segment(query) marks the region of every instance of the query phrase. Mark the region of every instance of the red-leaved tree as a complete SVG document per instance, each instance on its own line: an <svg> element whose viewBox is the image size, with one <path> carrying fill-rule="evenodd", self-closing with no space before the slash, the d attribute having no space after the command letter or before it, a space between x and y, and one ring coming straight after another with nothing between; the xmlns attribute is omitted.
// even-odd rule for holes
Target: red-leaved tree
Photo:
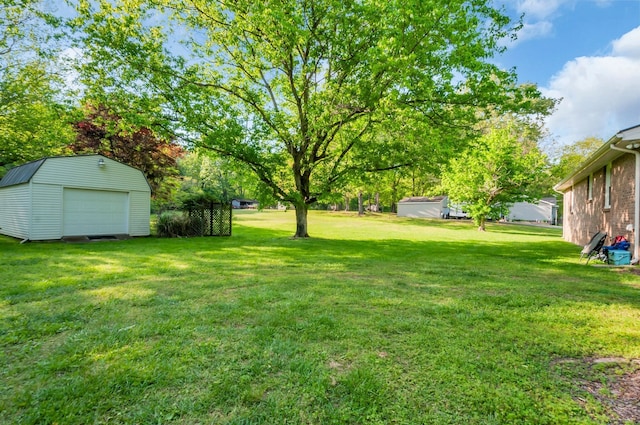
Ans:
<svg viewBox="0 0 640 425"><path fill-rule="evenodd" d="M166 198L171 191L170 181L179 175L177 160L185 154L185 150L175 142L158 137L148 128L131 128L124 126L121 118L111 112L104 106L92 107L87 107L87 112L84 119L75 123L76 139L69 147L73 152L80 154L94 153L103 155L141 170L148 180L155 198Z"/></svg>

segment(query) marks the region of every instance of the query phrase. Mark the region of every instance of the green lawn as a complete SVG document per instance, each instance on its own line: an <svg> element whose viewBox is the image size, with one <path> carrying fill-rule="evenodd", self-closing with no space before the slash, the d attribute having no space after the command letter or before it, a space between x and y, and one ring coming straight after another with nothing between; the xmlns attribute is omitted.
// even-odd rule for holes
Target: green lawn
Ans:
<svg viewBox="0 0 640 425"><path fill-rule="evenodd" d="M236 213L232 238L141 239L68 245L60 242L19 244L16 240L0 237L0 423L42 424L165 423L190 424L415 424L610 423L610 411L582 387L587 378L605 384L624 372L624 366L591 368L587 360L602 357L640 358L640 277L626 270L586 266L578 262L580 248L562 241L560 230L489 223L488 233L478 233L470 222L402 219L390 216L358 217L341 213L310 213L310 240L293 240L295 213L266 211Z"/></svg>

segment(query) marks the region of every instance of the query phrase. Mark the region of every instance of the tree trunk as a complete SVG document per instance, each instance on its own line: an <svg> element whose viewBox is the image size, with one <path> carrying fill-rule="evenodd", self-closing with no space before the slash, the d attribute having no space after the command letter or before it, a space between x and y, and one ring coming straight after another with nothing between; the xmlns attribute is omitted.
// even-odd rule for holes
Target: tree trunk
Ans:
<svg viewBox="0 0 640 425"><path fill-rule="evenodd" d="M380 205L379 197L379 193L377 191L375 194L375 211L377 212L381 212Z"/></svg>
<svg viewBox="0 0 640 425"><path fill-rule="evenodd" d="M296 232L293 238L307 238L309 237L308 233L307 220L308 207L304 202L299 204L295 204L296 220Z"/></svg>
<svg viewBox="0 0 640 425"><path fill-rule="evenodd" d="M361 190L358 194L358 215L360 216L364 215L363 195L362 191Z"/></svg>
<svg viewBox="0 0 640 425"><path fill-rule="evenodd" d="M397 213L398 188L400 182L400 178L398 177L399 178L394 177L392 186L391 191L391 212L393 213Z"/></svg>
<svg viewBox="0 0 640 425"><path fill-rule="evenodd" d="M411 197L416 196L415 193L415 171L412 170L411 175L411 182L412 180L411 186L412 184L411 193Z"/></svg>
<svg viewBox="0 0 640 425"><path fill-rule="evenodd" d="M486 217L477 217L479 218L475 219L478 226L478 231L482 231L482 232L486 231Z"/></svg>

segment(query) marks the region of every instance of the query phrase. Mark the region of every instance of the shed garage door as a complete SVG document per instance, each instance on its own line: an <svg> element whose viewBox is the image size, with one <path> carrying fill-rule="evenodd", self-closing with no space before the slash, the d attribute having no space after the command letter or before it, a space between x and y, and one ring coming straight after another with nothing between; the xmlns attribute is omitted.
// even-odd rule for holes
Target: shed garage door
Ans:
<svg viewBox="0 0 640 425"><path fill-rule="evenodd" d="M65 188L63 196L63 236L98 235L128 234L128 193L122 192L75 189Z"/></svg>

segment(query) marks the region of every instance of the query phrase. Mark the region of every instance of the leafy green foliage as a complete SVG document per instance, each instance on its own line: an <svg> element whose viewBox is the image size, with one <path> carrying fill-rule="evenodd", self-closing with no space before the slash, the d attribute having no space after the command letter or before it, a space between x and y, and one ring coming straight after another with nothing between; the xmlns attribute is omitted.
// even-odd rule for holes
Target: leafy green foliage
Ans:
<svg viewBox="0 0 640 425"><path fill-rule="evenodd" d="M367 171L388 170L413 163L419 151L428 151L436 139L415 137L421 128L425 137L462 127L478 120L477 110L491 106L497 110L528 110L532 106L523 101L540 95L536 90L515 88L515 75L494 65L490 59L502 49L498 43L519 27L485 0L421 1L345 1L331 0L278 2L245 0L225 2L169 0L120 2L77 0L78 18L71 23L82 33L87 54L82 75L90 97L117 104L135 95L140 109L150 111L146 125L153 125L245 164L259 178L261 189L274 199L295 205L297 212L296 236L307 237L306 209ZM411 137L378 137L390 127L410 126Z"/></svg>
<svg viewBox="0 0 640 425"><path fill-rule="evenodd" d="M604 141L601 139L593 137L589 137L569 145L563 146L560 149L557 155L556 161L551 168L551 174L554 179L554 184L569 176L569 174L577 169L580 164L584 161L599 148L603 145Z"/></svg>
<svg viewBox="0 0 640 425"><path fill-rule="evenodd" d="M23 65L45 58L51 58L55 56L54 43L59 34L54 31L59 23L50 13L52 6L41 0L0 0L0 72L4 72L12 68L18 68Z"/></svg>
<svg viewBox="0 0 640 425"><path fill-rule="evenodd" d="M17 165L46 156L59 155L68 152L65 146L73 140L73 130L69 122L71 118L69 111L55 100L56 92L49 83L49 77L43 68L37 63L32 63L17 70L8 71L0 76L0 176L5 167Z"/></svg>
<svg viewBox="0 0 640 425"><path fill-rule="evenodd" d="M4 174L7 168L46 156L62 154L66 152L65 147L73 138L73 133L69 123L71 119L69 109L61 103L62 93L68 89L64 86L62 74L63 64L57 56L59 49L55 44L54 24L55 20L45 13L46 6L43 2L35 0L1 0L0 5L0 177Z"/></svg>
<svg viewBox="0 0 640 425"><path fill-rule="evenodd" d="M178 200L183 197L204 196L209 196L221 202L227 203L236 198L243 198L252 197L256 184L255 176L246 170L245 164L235 162L231 159L220 157L207 150L195 150L180 158L178 162L181 178L181 185Z"/></svg>
<svg viewBox="0 0 640 425"><path fill-rule="evenodd" d="M220 199L210 194L202 193L198 193L182 199L181 204L182 208L187 210L191 209L205 206L211 203L220 203L221 201Z"/></svg>
<svg viewBox="0 0 640 425"><path fill-rule="evenodd" d="M523 132L523 127L511 124L490 130L476 141L471 143L468 149L459 156L450 161L442 176L442 187L452 203L464 204L466 210L481 230L485 230L485 222L487 218L498 218L505 213L511 203L526 200L535 200L539 194L535 192L538 182L546 177L546 157L538 148L535 140L527 140L527 132Z"/></svg>

